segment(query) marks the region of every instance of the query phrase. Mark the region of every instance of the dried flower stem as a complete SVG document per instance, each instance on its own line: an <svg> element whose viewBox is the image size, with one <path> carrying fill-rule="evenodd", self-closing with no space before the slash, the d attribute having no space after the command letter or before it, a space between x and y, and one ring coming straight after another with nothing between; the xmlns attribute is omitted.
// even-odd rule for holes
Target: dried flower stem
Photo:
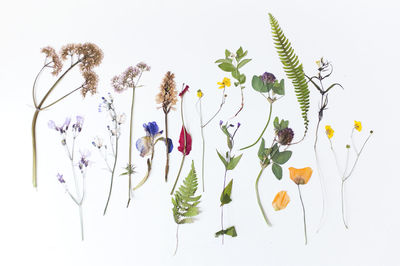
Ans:
<svg viewBox="0 0 400 266"><path fill-rule="evenodd" d="M216 112L205 124L200 127L204 128L205 127L218 115L226 101L225 102L226 97L225 92L225 87L223 90L222 96L222 100L218 110Z"/></svg>
<svg viewBox="0 0 400 266"><path fill-rule="evenodd" d="M185 129L184 117L183 104L184 95L182 95L181 100L181 117L183 129L184 139L184 144L183 155L178 173L173 187L171 191L170 195L173 195L173 193L177 184L179 177L181 173L186 155L187 143L186 127ZM168 138L167 139L168 141Z"/></svg>
<svg viewBox="0 0 400 266"><path fill-rule="evenodd" d="M304 230L305 240L305 245L307 245L307 236L306 219L306 214L304 205L302 197L300 188L299 184L297 184L300 200L302 205L303 215Z"/></svg>
<svg viewBox="0 0 400 266"><path fill-rule="evenodd" d="M202 145L202 160L201 164L202 172L202 186L203 192L205 191L204 176L204 172L205 150L205 146L204 129L203 124L202 109L201 98L199 98L199 102L200 116L200 127L201 131Z"/></svg>
<svg viewBox="0 0 400 266"><path fill-rule="evenodd" d="M39 72L35 79L34 84L32 91L33 98L36 109L32 120L32 125L31 129L32 137L33 164L32 173L32 182L34 187L37 188L37 150L36 133L36 129L37 119L40 111L44 109L49 107L50 106L45 106L47 107L43 108L42 107L46 100L55 88L68 72L81 62L79 59L78 61L71 65L55 82L50 88L47 92L42 99L38 105L35 97L36 93L35 85L40 74L43 71L44 67L48 67L47 63Z"/></svg>
<svg viewBox="0 0 400 266"><path fill-rule="evenodd" d="M223 233L224 229L224 214L223 210L224 205L221 205L221 219L220 217L221 223L221 230ZM227 169L225 169L224 178L223 187L222 191L224 191L226 186L226 181ZM222 244L224 244L224 235L226 234L222 234Z"/></svg>
<svg viewBox="0 0 400 266"><path fill-rule="evenodd" d="M132 189L135 190L141 187L147 180L150 174L152 168L152 164L154 156L154 147L152 147L151 156L151 158L147 160L147 164L148 168L147 172L143 179Z"/></svg>
<svg viewBox="0 0 400 266"><path fill-rule="evenodd" d="M257 201L258 204L264 218L264 219L268 226L272 226L271 222L269 220L261 202L260 196L259 193L259 180L263 172L266 167L262 167L260 171L256 180L255 186Z"/></svg>
<svg viewBox="0 0 400 266"><path fill-rule="evenodd" d="M258 143L262 137L268 126L269 125L272 113L272 107L273 103L270 103L270 106L268 119L266 124L260 135L256 141L252 144L240 149L240 150L244 150L252 147Z"/></svg>
<svg viewBox="0 0 400 266"><path fill-rule="evenodd" d="M175 256L178 250L179 238L179 224L177 224L176 235L176 245L175 250L173 256Z"/></svg>
<svg viewBox="0 0 400 266"><path fill-rule="evenodd" d="M348 229L348 225L346 221L345 214L345 206L344 199L345 195L344 191L345 187L345 183L348 179L353 173L356 166L359 160L360 156L366 145L372 135L372 131L370 134L364 142L360 150L358 151L353 138L354 129L353 127L351 134L352 145L354 150L356 154L356 158L353 165L352 166L350 172L347 174L348 165L349 161L349 151L350 147L347 148L346 164L343 173L340 173L340 169L338 159L331 140L329 138L331 151L333 152L339 174L341 174L341 199L342 213L342 217L343 223L346 229Z"/></svg>
<svg viewBox="0 0 400 266"><path fill-rule="evenodd" d="M168 179L169 167L169 146L168 129L168 113L165 113L164 119L165 123L165 134L166 138L165 142L166 146L166 157L165 174L165 181L166 183Z"/></svg>

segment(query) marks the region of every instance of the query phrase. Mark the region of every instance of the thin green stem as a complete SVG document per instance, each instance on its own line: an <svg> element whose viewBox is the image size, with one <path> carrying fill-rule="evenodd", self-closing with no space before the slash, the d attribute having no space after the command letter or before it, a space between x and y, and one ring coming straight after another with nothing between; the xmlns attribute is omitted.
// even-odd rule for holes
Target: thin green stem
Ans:
<svg viewBox="0 0 400 266"><path fill-rule="evenodd" d="M183 168L184 161L186 156L184 155L183 154L180 166L178 173L178 174L174 183L172 190L171 189L170 195L173 195L174 192L180 176L182 168Z"/></svg>
<svg viewBox="0 0 400 266"><path fill-rule="evenodd" d="M272 103L270 103L270 107L268 119L266 124L260 135L256 141L252 144L240 149L240 150L244 150L252 147L258 143L262 137L267 128L269 124L271 119L272 109Z"/></svg>
<svg viewBox="0 0 400 266"><path fill-rule="evenodd" d="M305 245L307 245L307 236L306 219L306 214L304 205L302 197L300 188L299 184L297 184L300 200L302 205L303 215L304 231L305 241Z"/></svg>
<svg viewBox="0 0 400 266"><path fill-rule="evenodd" d="M111 178L109 192L106 204L104 210L103 215L105 215L108 207L111 196L113 185L114 178L115 172L118 156L118 136L116 136L115 139L115 150L114 154L115 154L113 166L111 176ZM115 119L116 128L117 130L117 122Z"/></svg>
<svg viewBox="0 0 400 266"><path fill-rule="evenodd" d="M272 225L268 218L261 202L260 196L259 193L259 180L265 168L266 167L262 167L260 171L256 180L255 186L257 201L258 204L264 218L264 219L268 226L272 226Z"/></svg>
<svg viewBox="0 0 400 266"><path fill-rule="evenodd" d="M147 180L148 179L151 172L153 159L154 157L154 148L153 146L152 151L151 158L147 160L147 165L148 167L147 172L143 179L132 189L135 190L136 190L142 186Z"/></svg>
<svg viewBox="0 0 400 266"><path fill-rule="evenodd" d="M202 145L202 160L201 164L202 170L202 185L203 193L205 190L204 177L204 173L205 149L205 142L204 133L204 129L202 126L203 123L202 112L201 98L199 99L200 117L200 127L201 131Z"/></svg>
<svg viewBox="0 0 400 266"><path fill-rule="evenodd" d="M221 223L221 232L224 232L224 214L223 210L224 205L221 205L221 219L220 217ZM224 178L223 186L223 190L222 191L224 192L226 185L226 181L227 169L225 169ZM224 244L224 235L226 234L222 234L222 244Z"/></svg>
<svg viewBox="0 0 400 266"><path fill-rule="evenodd" d="M33 187L36 188L37 188L37 152L36 133L36 129L37 119L40 111L41 110L37 109L36 110L33 117L32 124L32 129L31 127L32 135L32 139L33 157L33 165L32 172L33 176L32 179Z"/></svg>
<svg viewBox="0 0 400 266"><path fill-rule="evenodd" d="M41 110L44 110L54 105L70 95L82 88L82 86L79 86L79 87L73 90L56 100L50 104L45 106L46 107L42 107Z"/></svg>
<svg viewBox="0 0 400 266"><path fill-rule="evenodd" d="M179 238L179 224L177 224L176 235L176 245L175 250L173 256L175 256L178 250Z"/></svg>
<svg viewBox="0 0 400 266"><path fill-rule="evenodd" d="M128 169L129 167L128 174L128 198L127 207L129 207L129 205L131 198L132 180L131 176L132 176L131 168L132 170L132 147L133 127L133 117L134 109L135 91L135 87L133 87L132 94L131 107L130 122L130 126L129 145L129 156Z"/></svg>
<svg viewBox="0 0 400 266"><path fill-rule="evenodd" d="M164 114L165 114L164 118L165 124L165 130L166 138L165 142L166 146L166 157L165 174L165 181L166 183L168 179L169 167L169 147L168 130L168 113L165 112Z"/></svg>
<svg viewBox="0 0 400 266"><path fill-rule="evenodd" d="M342 218L345 228L348 229L348 227L345 217L345 213L344 196L344 184L345 180L342 180L341 189L341 200L342 214Z"/></svg>

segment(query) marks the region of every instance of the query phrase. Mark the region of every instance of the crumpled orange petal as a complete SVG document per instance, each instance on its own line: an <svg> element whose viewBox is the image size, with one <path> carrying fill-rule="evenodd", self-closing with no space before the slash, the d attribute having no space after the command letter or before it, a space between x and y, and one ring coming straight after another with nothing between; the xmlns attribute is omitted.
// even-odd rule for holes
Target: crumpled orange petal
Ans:
<svg viewBox="0 0 400 266"><path fill-rule="evenodd" d="M286 208L290 201L290 197L288 195L286 191L281 191L277 193L272 203L272 205L275 211L277 211L282 210Z"/></svg>
<svg viewBox="0 0 400 266"><path fill-rule="evenodd" d="M302 185L307 184L309 180L311 177L313 171L312 168L309 167L298 169L291 167L289 169L290 174L290 178L298 185Z"/></svg>

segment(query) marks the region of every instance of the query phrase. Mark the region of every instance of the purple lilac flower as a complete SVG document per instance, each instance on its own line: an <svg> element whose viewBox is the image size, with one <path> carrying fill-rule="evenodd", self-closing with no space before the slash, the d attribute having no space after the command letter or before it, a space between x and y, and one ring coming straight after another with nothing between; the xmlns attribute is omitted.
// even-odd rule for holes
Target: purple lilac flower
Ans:
<svg viewBox="0 0 400 266"><path fill-rule="evenodd" d="M61 183L65 183L65 181L62 174L58 173L57 176L58 181Z"/></svg>
<svg viewBox="0 0 400 266"><path fill-rule="evenodd" d="M78 165L80 170L84 170L83 169L88 167L89 163L89 160L87 159L90 155L90 153L88 152L82 153L81 151L81 159L79 161Z"/></svg>
<svg viewBox="0 0 400 266"><path fill-rule="evenodd" d="M50 120L48 123L48 127L52 129L54 129L62 134L66 132L68 129L69 125L71 121L72 120L68 117L67 117L63 125L61 126L57 126L53 120Z"/></svg>
<svg viewBox="0 0 400 266"><path fill-rule="evenodd" d="M84 120L85 119L81 116L76 116L76 123L72 126L75 131L80 132L81 132Z"/></svg>

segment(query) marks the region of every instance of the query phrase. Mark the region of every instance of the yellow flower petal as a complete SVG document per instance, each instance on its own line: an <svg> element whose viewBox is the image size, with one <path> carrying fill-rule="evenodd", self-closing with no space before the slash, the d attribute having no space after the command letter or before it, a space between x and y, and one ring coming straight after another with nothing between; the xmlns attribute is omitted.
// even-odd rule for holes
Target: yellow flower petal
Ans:
<svg viewBox="0 0 400 266"><path fill-rule="evenodd" d="M360 132L362 129L362 125L360 121L354 121L354 128L358 131Z"/></svg>
<svg viewBox="0 0 400 266"><path fill-rule="evenodd" d="M288 195L286 191L281 191L277 193L272 203L272 205L275 211L277 211L282 210L286 208L290 201L290 197Z"/></svg>
<svg viewBox="0 0 400 266"><path fill-rule="evenodd" d="M222 83L226 86L229 87L231 86L231 82L229 78L225 77L224 78Z"/></svg>
<svg viewBox="0 0 400 266"><path fill-rule="evenodd" d="M197 96L198 98L202 98L203 96L203 92L199 89L197 92Z"/></svg>
<svg viewBox="0 0 400 266"><path fill-rule="evenodd" d="M334 131L330 125L326 125L325 127L325 131L328 138L331 139L333 137L334 133Z"/></svg>

